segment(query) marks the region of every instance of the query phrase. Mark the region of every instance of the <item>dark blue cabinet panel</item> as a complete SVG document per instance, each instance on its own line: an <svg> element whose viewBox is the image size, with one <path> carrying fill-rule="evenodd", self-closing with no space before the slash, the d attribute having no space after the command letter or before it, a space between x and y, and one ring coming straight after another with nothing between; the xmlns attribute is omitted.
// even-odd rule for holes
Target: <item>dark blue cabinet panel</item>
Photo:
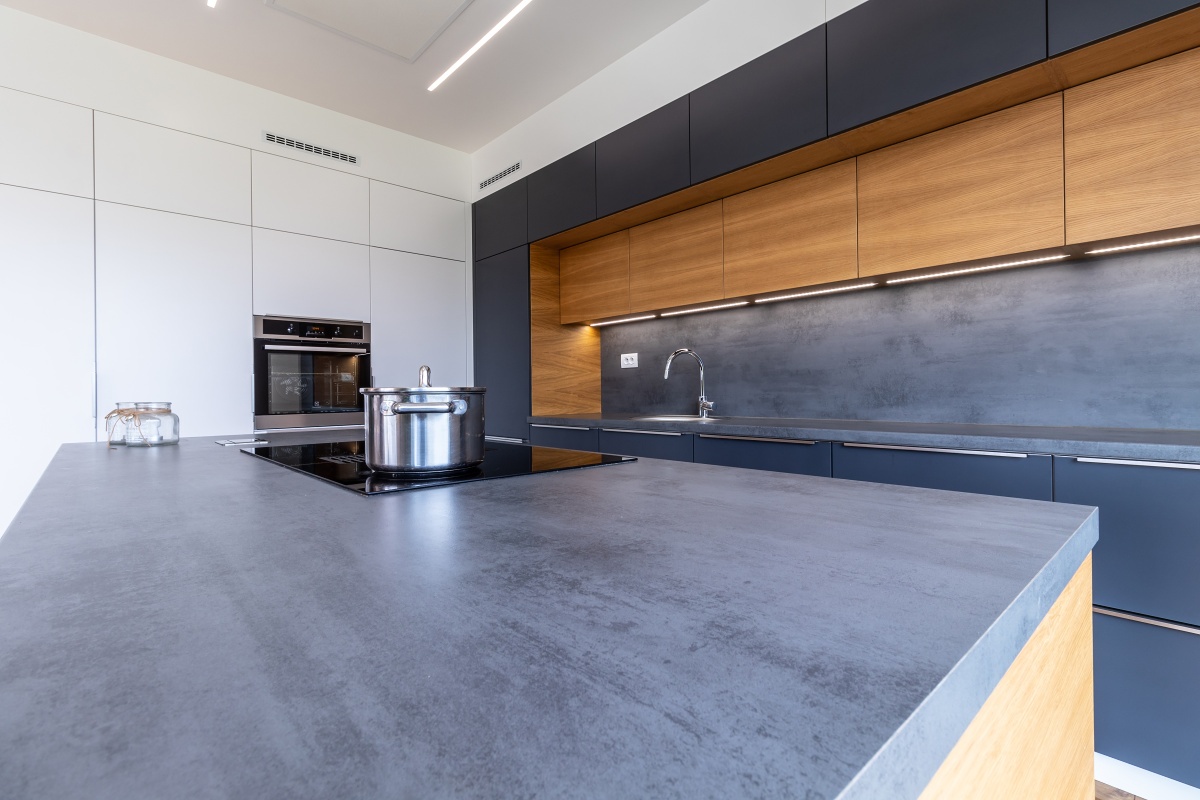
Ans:
<svg viewBox="0 0 1200 800"><path fill-rule="evenodd" d="M487 388L485 399L485 430L486 434L525 439L528 435L527 419L531 409L530 312L528 246L521 246L501 254L474 262L473 278L474 298L474 351L475 385Z"/></svg>
<svg viewBox="0 0 1200 800"><path fill-rule="evenodd" d="M532 424L530 428L530 444L565 449L595 452L599 449L599 434L598 429L575 427Z"/></svg>
<svg viewBox="0 0 1200 800"><path fill-rule="evenodd" d="M528 243L527 184L523 179L473 203L473 223L474 259L478 261Z"/></svg>
<svg viewBox="0 0 1200 800"><path fill-rule="evenodd" d="M528 177L528 235L530 241L535 241L596 219L596 144L593 143L539 170Z"/></svg>
<svg viewBox="0 0 1200 800"><path fill-rule="evenodd" d="M692 462L693 458L693 436L689 434L667 434L654 432L620 431L601 429L599 433L599 451L605 453Z"/></svg>
<svg viewBox="0 0 1200 800"><path fill-rule="evenodd" d="M812 442L756 439L714 436L701 434L694 439L694 461L698 463L776 471L827 477L831 476L831 446L829 442Z"/></svg>
<svg viewBox="0 0 1200 800"><path fill-rule="evenodd" d="M1194 786L1200 786L1200 740L1197 728L1200 712L1200 636L1094 613L1095 751ZM1105 533L1102 513L1101 536Z"/></svg>
<svg viewBox="0 0 1200 800"><path fill-rule="evenodd" d="M1175 12L1197 5L1189 0L1048 0L1048 18L1049 52L1052 56L1121 32Z"/></svg>
<svg viewBox="0 0 1200 800"><path fill-rule="evenodd" d="M900 485L1049 501L1053 499L1053 468L1051 456L1042 455L1017 457L922 450L863 447L838 443L834 445L832 455L833 477Z"/></svg>
<svg viewBox="0 0 1200 800"><path fill-rule="evenodd" d="M1197 577L1200 560L1200 471L1196 470L1126 464L1091 463L1068 457L1055 457L1055 500L1100 507L1100 539L1094 551L1094 599L1097 604L1200 626L1200 581Z"/></svg>
<svg viewBox="0 0 1200 800"><path fill-rule="evenodd" d="M829 133L834 134L1028 65L1046 58L1046 0L870 0L827 22Z"/></svg>
<svg viewBox="0 0 1200 800"><path fill-rule="evenodd" d="M689 136L689 97L682 97L600 139L596 144L596 174L597 216L602 217L687 187L690 181Z"/></svg>
<svg viewBox="0 0 1200 800"><path fill-rule="evenodd" d="M826 117L825 30L821 25L691 93L691 183L697 183L812 142L827 135Z"/></svg>

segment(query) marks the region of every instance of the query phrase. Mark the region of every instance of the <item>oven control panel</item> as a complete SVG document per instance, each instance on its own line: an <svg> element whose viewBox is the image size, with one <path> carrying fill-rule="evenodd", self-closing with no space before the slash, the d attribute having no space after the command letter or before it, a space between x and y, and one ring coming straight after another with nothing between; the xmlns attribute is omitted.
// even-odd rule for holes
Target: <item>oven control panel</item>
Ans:
<svg viewBox="0 0 1200 800"><path fill-rule="evenodd" d="M306 320L263 317L261 321L261 334L266 337L280 336L307 339L350 340L365 341L365 324L357 322L343 322L324 320Z"/></svg>

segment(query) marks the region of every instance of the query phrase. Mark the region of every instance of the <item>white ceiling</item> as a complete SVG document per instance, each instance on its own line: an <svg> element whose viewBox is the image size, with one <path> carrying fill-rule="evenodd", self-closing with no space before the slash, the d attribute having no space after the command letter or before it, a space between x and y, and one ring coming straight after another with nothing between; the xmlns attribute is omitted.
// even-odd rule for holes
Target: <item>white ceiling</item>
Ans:
<svg viewBox="0 0 1200 800"><path fill-rule="evenodd" d="M516 5L519 0L273 0L219 0L214 10L201 0L0 0L3 5L470 153L484 145L703 4L707 0L533 0L525 10L433 93L426 88Z"/></svg>

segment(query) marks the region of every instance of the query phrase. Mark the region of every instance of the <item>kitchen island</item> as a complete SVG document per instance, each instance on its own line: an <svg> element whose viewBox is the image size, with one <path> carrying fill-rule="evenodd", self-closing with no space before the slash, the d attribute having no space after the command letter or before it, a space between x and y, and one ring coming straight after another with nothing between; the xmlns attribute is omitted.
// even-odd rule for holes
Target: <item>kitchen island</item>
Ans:
<svg viewBox="0 0 1200 800"><path fill-rule="evenodd" d="M141 449L64 445L0 544L0 781L7 797L705 797L904 798L952 796L1023 748L1033 754L1005 779L1082 799L1091 788L1090 551L1097 539L1097 516L1091 508L653 460L365 498L198 438L171 448ZM271 434L272 443L342 439L346 435Z"/></svg>

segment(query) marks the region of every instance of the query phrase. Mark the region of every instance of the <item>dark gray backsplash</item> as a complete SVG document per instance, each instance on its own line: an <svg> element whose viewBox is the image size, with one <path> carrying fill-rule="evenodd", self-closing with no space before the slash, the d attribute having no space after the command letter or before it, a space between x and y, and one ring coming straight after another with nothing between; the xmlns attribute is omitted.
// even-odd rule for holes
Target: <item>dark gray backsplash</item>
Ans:
<svg viewBox="0 0 1200 800"><path fill-rule="evenodd" d="M1186 246L962 277L614 326L602 330L602 403L605 413L695 413L699 369L692 358L676 360L669 381L662 380L666 357L677 347L692 347L705 359L708 394L720 415L1152 428L1200 429L1200 247ZM619 369L620 353L639 353L639 369Z"/></svg>

